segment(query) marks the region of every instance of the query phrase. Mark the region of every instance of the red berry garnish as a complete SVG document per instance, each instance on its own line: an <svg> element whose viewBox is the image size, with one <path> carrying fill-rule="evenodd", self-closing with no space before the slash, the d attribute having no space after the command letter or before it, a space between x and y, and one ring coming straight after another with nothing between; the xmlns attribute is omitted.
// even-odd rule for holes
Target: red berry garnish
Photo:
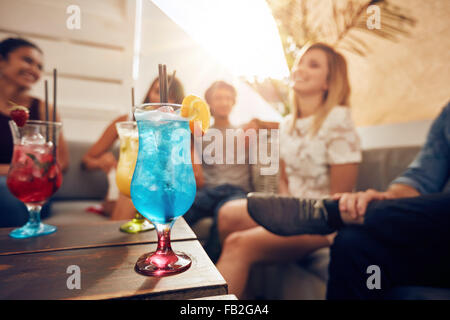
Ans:
<svg viewBox="0 0 450 320"><path fill-rule="evenodd" d="M23 127L26 123L26 122L29 118L29 112L28 108L21 106L14 106L11 110L10 117L11 117L13 121L15 121L18 127Z"/></svg>

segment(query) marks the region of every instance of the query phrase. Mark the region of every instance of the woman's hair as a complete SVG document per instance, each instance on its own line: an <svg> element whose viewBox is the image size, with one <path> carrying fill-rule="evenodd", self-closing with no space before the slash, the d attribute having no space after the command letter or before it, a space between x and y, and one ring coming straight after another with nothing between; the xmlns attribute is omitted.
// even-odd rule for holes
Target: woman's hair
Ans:
<svg viewBox="0 0 450 320"><path fill-rule="evenodd" d="M168 76L168 83L171 83L170 87L168 91L168 98L174 100L176 104L181 104L183 100L185 95L184 90L184 88L180 80L176 77L174 77L174 79L171 84L172 75ZM155 78L157 79L154 79L148 91L147 92L145 97L143 103L149 103L151 102L149 96L154 87L159 81L159 77Z"/></svg>
<svg viewBox="0 0 450 320"><path fill-rule="evenodd" d="M0 57L5 60L8 59L9 54L15 50L21 47L29 47L33 48L37 50L41 53L43 53L41 49L38 46L31 42L22 38L9 38L2 40L0 43Z"/></svg>
<svg viewBox="0 0 450 320"><path fill-rule="evenodd" d="M313 120L311 134L316 135L331 109L337 105L344 106L349 106L350 87L347 70L347 64L345 58L332 47L323 43L316 43L311 45L303 47L302 50L296 60L294 65L297 65L303 55L308 51L312 49L319 49L326 53L328 65L328 77L327 75L328 88L324 94L322 106L316 113ZM301 100L296 99L296 93L291 89L292 113L292 131L295 127L295 122L299 115L299 104L301 104Z"/></svg>
<svg viewBox="0 0 450 320"><path fill-rule="evenodd" d="M205 95L205 99L208 104L210 104L213 92L217 89L221 88L229 90L232 93L234 101L236 100L237 93L235 88L230 84L224 81L215 81L215 82L211 84L209 88L206 90Z"/></svg>

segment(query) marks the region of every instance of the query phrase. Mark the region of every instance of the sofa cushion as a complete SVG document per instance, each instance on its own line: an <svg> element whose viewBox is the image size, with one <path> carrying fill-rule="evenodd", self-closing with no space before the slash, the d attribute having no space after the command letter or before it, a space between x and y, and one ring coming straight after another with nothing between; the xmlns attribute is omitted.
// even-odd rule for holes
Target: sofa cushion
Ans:
<svg viewBox="0 0 450 320"><path fill-rule="evenodd" d="M52 208L52 212L49 218L44 219L45 223L57 226L70 225L80 225L93 224L109 220L108 218L99 214L87 211L86 209L91 206L96 206L102 203L99 201L60 201L53 203Z"/></svg>
<svg viewBox="0 0 450 320"><path fill-rule="evenodd" d="M82 168L81 163L82 158L84 155L92 145L92 143L86 142L68 141L69 157L69 170L64 174L62 186L56 193L54 197L54 201L67 200L101 200L105 198L108 190L108 182L106 174L100 170L86 170ZM118 151L118 147L113 148L113 152L117 158Z"/></svg>
<svg viewBox="0 0 450 320"><path fill-rule="evenodd" d="M364 150L362 162L359 167L359 171L356 189L357 191L366 190L370 188L382 191L387 189L391 181L403 173L404 171L414 159L421 149L421 146L407 146L405 147L383 148Z"/></svg>
<svg viewBox="0 0 450 320"><path fill-rule="evenodd" d="M318 277L325 282L328 280L328 268L330 260L330 249L327 247L315 251L307 256L298 263L299 266L314 274Z"/></svg>

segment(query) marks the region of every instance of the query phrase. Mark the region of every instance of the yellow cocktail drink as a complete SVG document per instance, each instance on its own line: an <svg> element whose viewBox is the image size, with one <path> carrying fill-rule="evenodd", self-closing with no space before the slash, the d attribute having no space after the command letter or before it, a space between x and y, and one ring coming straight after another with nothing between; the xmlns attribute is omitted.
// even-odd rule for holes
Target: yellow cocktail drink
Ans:
<svg viewBox="0 0 450 320"><path fill-rule="evenodd" d="M120 152L116 175L116 180L117 186L121 193L129 197L130 197L130 186L134 171L138 152L139 143L137 129L134 122L130 122L132 123L127 123L129 127L123 126L125 125L120 126L118 131L119 135L120 143Z"/></svg>
<svg viewBox="0 0 450 320"><path fill-rule="evenodd" d="M130 187L137 159L139 144L139 139L137 125L135 121L129 121L125 122L120 122L115 125L119 136L120 146L119 162L118 163L116 173L116 184L120 192L124 195L130 198ZM136 233L154 229L154 226L140 214L137 211L135 218L121 226L120 230L127 233Z"/></svg>

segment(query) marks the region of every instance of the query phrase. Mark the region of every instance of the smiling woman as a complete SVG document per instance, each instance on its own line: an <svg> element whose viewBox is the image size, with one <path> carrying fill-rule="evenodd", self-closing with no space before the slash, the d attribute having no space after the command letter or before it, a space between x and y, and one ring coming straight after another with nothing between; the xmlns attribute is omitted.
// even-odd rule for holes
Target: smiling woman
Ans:
<svg viewBox="0 0 450 320"><path fill-rule="evenodd" d="M15 83L16 85L25 89L30 89L32 85L39 80L43 67L42 62L43 54L40 48L28 41L23 39L16 39L10 38L2 41L1 46L0 53L2 60L2 78L6 79L12 83Z"/></svg>
<svg viewBox="0 0 450 320"><path fill-rule="evenodd" d="M28 109L30 120L41 120L45 119L45 110L44 103L39 99L28 95L31 88L38 82L41 77L43 69L43 53L41 49L33 43L21 38L9 38L0 42L0 214L0 227L10 227L22 225L27 221L28 213L24 205L18 200L13 197L6 187L6 176L8 172L13 150L13 142L9 124L11 117L11 102L23 106ZM59 142L57 158L60 164L61 169L64 170L68 168L68 151L62 132L59 138ZM44 206L42 213L44 218L49 213L48 206ZM55 120L59 121L58 114Z"/></svg>

